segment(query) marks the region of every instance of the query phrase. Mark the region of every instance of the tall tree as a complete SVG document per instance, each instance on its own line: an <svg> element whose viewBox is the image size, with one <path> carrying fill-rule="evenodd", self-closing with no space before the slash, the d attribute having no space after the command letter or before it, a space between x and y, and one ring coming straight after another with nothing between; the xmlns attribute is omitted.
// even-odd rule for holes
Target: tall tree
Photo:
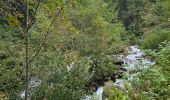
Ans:
<svg viewBox="0 0 170 100"><path fill-rule="evenodd" d="M141 36L143 34L142 27L142 21L141 12L144 6L143 3L143 1L135 0L119 0L118 3L118 15L119 19L123 22L126 28L126 30L130 31L132 33L136 36Z"/></svg>

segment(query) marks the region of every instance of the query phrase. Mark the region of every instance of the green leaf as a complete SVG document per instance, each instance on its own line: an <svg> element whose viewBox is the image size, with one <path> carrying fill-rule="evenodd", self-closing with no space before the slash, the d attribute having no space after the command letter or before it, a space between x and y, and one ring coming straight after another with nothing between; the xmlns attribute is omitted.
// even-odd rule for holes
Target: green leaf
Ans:
<svg viewBox="0 0 170 100"><path fill-rule="evenodd" d="M7 20L10 26L14 27L19 25L20 24L16 17L10 14L9 14L7 18Z"/></svg>

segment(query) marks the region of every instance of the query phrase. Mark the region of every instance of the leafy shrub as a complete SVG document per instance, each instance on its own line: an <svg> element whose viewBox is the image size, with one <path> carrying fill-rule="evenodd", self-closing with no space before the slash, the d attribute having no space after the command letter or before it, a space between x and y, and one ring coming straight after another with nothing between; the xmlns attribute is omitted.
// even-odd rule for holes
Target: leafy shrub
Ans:
<svg viewBox="0 0 170 100"><path fill-rule="evenodd" d="M131 98L135 100L152 99L164 99L166 100L170 98L169 95L170 95L169 90L170 92L169 84L170 76L169 72L170 74L170 47L168 42L165 42L161 44L163 45L158 46L159 49L157 50L148 50L146 54L150 56L155 60L156 64L153 66L149 68L141 70L138 70L138 74L135 76L132 77L134 78L130 81L132 88L128 91L130 91L129 94L130 98Z"/></svg>
<svg viewBox="0 0 170 100"><path fill-rule="evenodd" d="M36 77L37 77L42 80L42 82L38 87L34 89L32 94L31 92L31 98L36 100L43 99L54 100L52 99L59 100L69 100L67 99L75 100L79 100L84 97L86 96L86 89L85 85L89 78L89 70L90 64L89 66L89 61L87 58L79 57L75 56L75 54L71 57L68 59L65 58L61 55L57 55L53 54L53 57L48 58L51 59L50 63L47 62L42 64L40 63L43 62L43 59L40 59L35 63L38 68L39 69L35 68L37 73L34 73ZM71 65L71 62L75 62L73 63ZM49 65L48 66L48 67L45 66ZM39 63L38 65L36 64Z"/></svg>
<svg viewBox="0 0 170 100"><path fill-rule="evenodd" d="M131 89L129 93L130 94L130 98L141 100L143 100L143 98L149 99L164 98L165 98L168 92L167 93L168 89L167 91L165 84L166 86L167 81L162 73L160 71L162 70L158 70L158 68L156 67L152 67L154 68L145 69L139 74L136 76L134 76L130 83L131 83L132 87L132 91Z"/></svg>
<svg viewBox="0 0 170 100"><path fill-rule="evenodd" d="M117 87L116 86L113 82L109 81L111 82L108 82L105 84L104 91L105 98L108 100L129 100L128 97L125 92L120 89Z"/></svg>
<svg viewBox="0 0 170 100"><path fill-rule="evenodd" d="M152 58L154 58L157 64L157 66L161 67L162 69L163 74L164 72L164 76L168 79L166 80L170 80L170 76L169 78L170 74L169 75L170 71L170 43L169 42L165 42L161 44L164 44L159 46L159 50L158 51L154 51L148 50L150 51L146 52L152 56Z"/></svg>
<svg viewBox="0 0 170 100"><path fill-rule="evenodd" d="M168 40L166 41L170 41L170 32L161 32L158 34L154 34L152 33L145 37L144 43L143 44L143 48L148 49L158 49L160 44L165 41Z"/></svg>

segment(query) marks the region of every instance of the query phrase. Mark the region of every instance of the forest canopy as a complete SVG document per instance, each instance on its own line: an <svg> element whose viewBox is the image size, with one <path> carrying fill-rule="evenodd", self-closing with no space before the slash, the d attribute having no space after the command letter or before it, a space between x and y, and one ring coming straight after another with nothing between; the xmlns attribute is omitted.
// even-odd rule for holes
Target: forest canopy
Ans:
<svg viewBox="0 0 170 100"><path fill-rule="evenodd" d="M87 99L87 96L94 94L101 86L104 88L102 95L103 100L160 100L166 100L170 99L170 17L170 0L0 0L0 100L72 100L101 100L100 97L91 97L91 99ZM133 61L129 61L128 55L134 55L128 51L131 47L133 52L133 46L138 47L142 52L142 53L141 58L137 58L136 62L146 60L152 61L155 63L148 68L141 64L134 64L135 69L133 70L126 69L127 66L130 66ZM117 79L123 80L124 91L115 85ZM133 77L133 79L129 81L128 77ZM135 54L141 53L141 52L135 52Z"/></svg>

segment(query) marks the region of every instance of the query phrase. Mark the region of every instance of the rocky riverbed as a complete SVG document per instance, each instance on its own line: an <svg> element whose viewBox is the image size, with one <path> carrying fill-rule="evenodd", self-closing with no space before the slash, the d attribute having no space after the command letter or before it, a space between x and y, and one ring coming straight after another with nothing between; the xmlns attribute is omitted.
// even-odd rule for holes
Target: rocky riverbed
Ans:
<svg viewBox="0 0 170 100"><path fill-rule="evenodd" d="M139 66L140 68L139 64L143 64L143 68L149 68L149 66L154 64L154 62L144 57L144 53L141 51L137 45L134 46L130 46L128 49L128 53L127 55L123 54L118 55L114 55L112 56L119 59L123 62L120 62L116 63L122 67L119 68L123 70L121 71L125 71L123 72L129 75L128 76L127 80L122 79L120 76L120 79L117 75L116 79L117 78L115 83L114 84L123 91L125 92L129 92L125 89L124 85L124 81L127 81L133 79L133 76L137 74L138 73L132 73L130 72L136 69L138 69ZM99 86L101 87L98 87L96 92L92 95L98 96L96 98L99 100L104 100L103 92L104 90L104 86ZM90 99L91 97L89 96L88 95L86 100L92 100Z"/></svg>

